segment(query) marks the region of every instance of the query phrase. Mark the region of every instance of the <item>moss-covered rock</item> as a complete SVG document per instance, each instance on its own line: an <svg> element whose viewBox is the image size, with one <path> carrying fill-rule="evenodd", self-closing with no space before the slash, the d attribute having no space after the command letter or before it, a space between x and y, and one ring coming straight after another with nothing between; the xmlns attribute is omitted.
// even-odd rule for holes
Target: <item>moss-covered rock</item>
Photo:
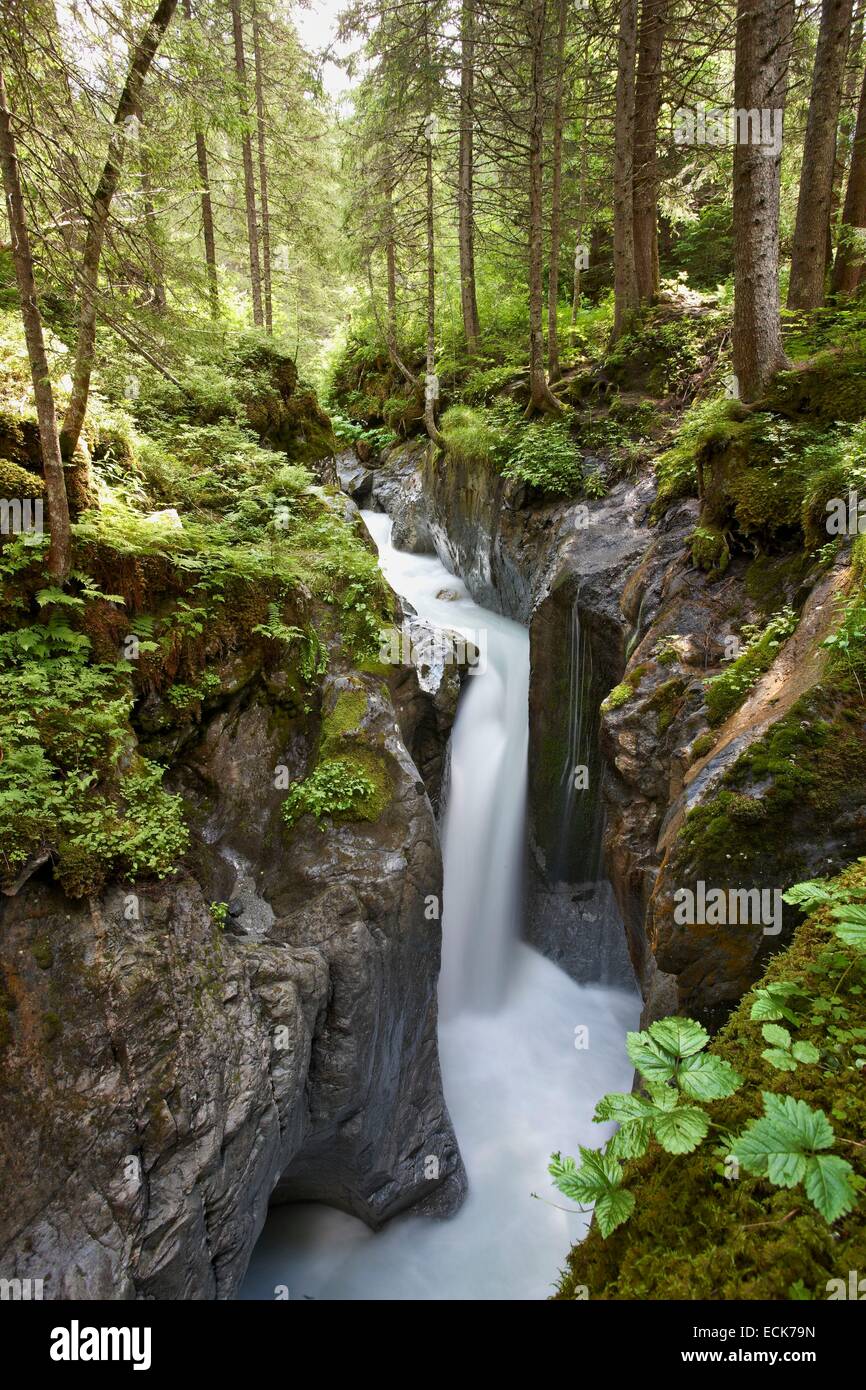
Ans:
<svg viewBox="0 0 866 1390"><path fill-rule="evenodd" d="M625 1185L637 1197L634 1216L604 1241L594 1227L583 1243L572 1250L557 1298L660 1300L828 1298L828 1282L866 1268L866 1205L862 1197L853 1211L829 1227L799 1187L787 1191L742 1171L732 1180L724 1162L734 1136L762 1112L762 1092L793 1095L829 1117L836 1136L834 1149L866 1180L866 1103L862 1067L866 1029L866 973L863 956L843 947L831 936L826 908L799 926L788 950L772 959L756 988L784 980L801 986L809 1000L795 1038L813 1043L822 1056L819 1064L799 1065L795 1072L775 1070L765 1059L761 1023L750 1018L755 991L746 996L708 1050L731 1064L745 1081L738 1093L709 1106L718 1144L708 1140L690 1155L672 1157L654 1145L645 1157L627 1164ZM866 866L860 863L846 873L839 883L858 890L866 889Z"/></svg>
<svg viewBox="0 0 866 1390"><path fill-rule="evenodd" d="M9 459L0 457L0 496L6 500L42 497L45 491L43 479Z"/></svg>

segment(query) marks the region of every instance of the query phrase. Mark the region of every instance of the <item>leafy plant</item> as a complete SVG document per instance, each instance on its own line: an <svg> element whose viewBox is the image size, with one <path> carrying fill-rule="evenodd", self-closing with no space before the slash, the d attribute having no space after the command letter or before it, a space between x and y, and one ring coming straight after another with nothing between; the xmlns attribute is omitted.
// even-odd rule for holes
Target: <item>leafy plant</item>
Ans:
<svg viewBox="0 0 866 1390"><path fill-rule="evenodd" d="M746 1171L765 1178L777 1187L790 1188L803 1184L808 1198L827 1222L831 1223L853 1208L856 1200L856 1176L849 1162L837 1155L827 1153L836 1138L824 1111L812 1109L802 1100L763 1091L764 1115L750 1122L739 1137L733 1141L732 1154Z"/></svg>
<svg viewBox="0 0 866 1390"><path fill-rule="evenodd" d="M712 726L722 722L736 710L759 679L771 666L779 650L795 630L799 621L798 616L791 608L786 607L772 617L763 629L751 624L744 625L741 635L744 645L739 655L723 673L708 680L705 685L708 719Z"/></svg>
<svg viewBox="0 0 866 1390"><path fill-rule="evenodd" d="M796 1071L798 1063L817 1063L820 1059L820 1051L811 1043L804 1040L793 1041L790 1031L777 1023L765 1023L762 1028L762 1036L770 1046L762 1051L762 1057L778 1070L785 1071Z"/></svg>
<svg viewBox="0 0 866 1390"><path fill-rule="evenodd" d="M757 989L752 1003L750 1017L754 1020L777 1021L784 1018L795 1026L799 1026L803 1018L797 1008L803 1008L808 997L798 985L788 982L780 981Z"/></svg>
<svg viewBox="0 0 866 1390"><path fill-rule="evenodd" d="M580 1147L581 1164L579 1168L572 1157L562 1158L558 1152L552 1156L549 1171L557 1188L568 1198L582 1205L594 1204L594 1214L603 1238L607 1236L630 1217L635 1207L635 1196L622 1188L623 1170L617 1161L598 1151Z"/></svg>
<svg viewBox="0 0 866 1390"><path fill-rule="evenodd" d="M654 1022L647 1031L628 1033L626 1042L628 1055L646 1082L646 1093L608 1094L597 1105L593 1120L598 1123L613 1121L620 1126L603 1151L581 1149L582 1166L554 1154L549 1170L556 1186L566 1195L580 1201L602 1201L605 1221L598 1220L604 1236L628 1218L634 1209L633 1195L619 1190L623 1179L619 1161L642 1156L654 1139L664 1151L674 1155L690 1153L705 1139L710 1127L709 1117L697 1102L708 1102L732 1095L743 1080L728 1062L705 1052L710 1037L703 1027L691 1019L669 1018Z"/></svg>
<svg viewBox="0 0 866 1390"><path fill-rule="evenodd" d="M323 759L308 778L293 784L283 805L282 815L290 827L305 813L311 813L320 824L327 817L363 817L370 812L377 796L377 786L364 770L345 757Z"/></svg>

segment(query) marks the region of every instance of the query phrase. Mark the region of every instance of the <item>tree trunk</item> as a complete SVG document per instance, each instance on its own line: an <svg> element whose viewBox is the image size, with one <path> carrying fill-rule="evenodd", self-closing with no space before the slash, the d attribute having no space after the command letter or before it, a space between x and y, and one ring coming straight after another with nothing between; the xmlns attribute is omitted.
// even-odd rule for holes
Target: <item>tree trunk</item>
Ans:
<svg viewBox="0 0 866 1390"><path fill-rule="evenodd" d="M271 267L267 163L265 137L265 119L263 69L260 28L257 10L254 5L252 13L254 48L256 111L257 117L257 145L259 172L259 187L261 211L261 242L264 300L264 314L266 331L271 335L273 331Z"/></svg>
<svg viewBox="0 0 866 1390"><path fill-rule="evenodd" d="M444 441L436 423L438 396L438 379L435 372L435 242L434 209L433 156L432 138L427 136L425 175L426 207L425 212L427 285L426 306L427 329L426 336L426 366L424 422L428 435L433 444L442 447Z"/></svg>
<svg viewBox="0 0 866 1390"><path fill-rule="evenodd" d="M846 171L856 117L857 100L861 77L859 62L863 34L864 16L863 0L855 0L856 13L849 41L840 117L837 127L834 157L834 165L830 220L827 238L826 266L831 266L833 259L834 233L841 216Z"/></svg>
<svg viewBox="0 0 866 1390"><path fill-rule="evenodd" d="M831 284L832 293L849 295L855 290L863 277L866 245L856 245L852 239L854 231L866 227L866 72L864 72L842 219Z"/></svg>
<svg viewBox="0 0 866 1390"><path fill-rule="evenodd" d="M546 13L545 0L527 0L528 35L531 60L531 80L529 126L529 239L528 243L529 273L530 399L527 412L559 410L559 405L549 388L545 375L543 332L543 178L542 159L544 124L544 50Z"/></svg>
<svg viewBox="0 0 866 1390"><path fill-rule="evenodd" d="M633 194L634 178L635 64L637 33L637 0L621 0L620 7L616 93L614 173L614 231L613 244L615 297L613 335L614 342L627 330L639 304L638 280L635 259Z"/></svg>
<svg viewBox="0 0 866 1390"><path fill-rule="evenodd" d="M250 277L254 325L259 328L264 325L261 276L256 208L256 198L251 139L246 122L248 117L245 52L239 0L231 0L231 12L236 74L239 90L243 128L241 137L245 203L250 266Z"/></svg>
<svg viewBox="0 0 866 1390"><path fill-rule="evenodd" d="M570 321L570 332L575 335L577 316L580 306L583 239L586 216L586 188L588 167L589 85L589 63L587 46L587 57L585 62L582 95L583 105L581 123L581 157L579 174L575 256L573 270L572 299Z"/></svg>
<svg viewBox="0 0 866 1390"><path fill-rule="evenodd" d="M154 310L160 314L165 312L167 305L166 290L158 243L156 209L153 200L149 158L145 142L142 138L143 118L139 111L139 157L143 202L149 247L149 252L151 287L151 303Z"/></svg>
<svg viewBox="0 0 866 1390"><path fill-rule="evenodd" d="M661 104L662 58L667 12L667 0L644 0L641 14L635 94L634 172L633 190L634 250L639 299L643 302L652 299L659 291L659 269L657 215L658 180L656 151L658 118Z"/></svg>
<svg viewBox="0 0 866 1390"><path fill-rule="evenodd" d="M823 0L819 35L814 66L803 157L787 304L789 309L809 310L819 307L823 301L827 250L831 211L837 122L840 107L853 5L853 0Z"/></svg>
<svg viewBox="0 0 866 1390"><path fill-rule="evenodd" d="M77 446L86 411L95 350L98 278L103 243L112 200L119 183L125 148L128 118L134 116L140 105L143 85L155 54L173 16L178 0L160 0L156 11L134 50L127 77L116 111L105 164L92 201L79 278L80 296L76 353L73 374L73 385L61 432L61 447L65 458L71 458Z"/></svg>
<svg viewBox="0 0 866 1390"><path fill-rule="evenodd" d="M551 209L548 293L548 379L550 383L557 382L561 373L559 359L558 326L559 274L561 223L562 159L563 125L563 99L567 13L567 0L558 0L555 84L553 119Z"/></svg>
<svg viewBox="0 0 866 1390"><path fill-rule="evenodd" d="M476 356L479 348L480 326L476 290L474 254L474 70L475 16L474 0L463 0L461 26L460 134L459 141L458 223L462 313L467 349L470 357Z"/></svg>
<svg viewBox="0 0 866 1390"><path fill-rule="evenodd" d="M36 406L50 529L49 572L60 581L68 574L70 560L70 520L53 394L36 291L33 264L19 174L15 140L11 125L3 73L0 68L0 155L14 262Z"/></svg>
<svg viewBox="0 0 866 1390"><path fill-rule="evenodd" d="M208 158L204 133L201 127L196 123L195 134L196 156L200 187L202 226L205 251L210 309L211 317L216 320L219 316L219 300L213 212L210 188ZM191 0L184 0L184 9L187 20L192 20L192 9Z"/></svg>
<svg viewBox="0 0 866 1390"><path fill-rule="evenodd" d="M781 150L781 122L785 104L793 22L793 0L738 0L736 35L734 104L737 111L775 112L775 139L764 143L746 142L739 130L733 158L733 212L735 255L735 294L733 336L733 365L741 399L751 402L760 396L775 373L788 364L782 344L778 286L779 250L779 205Z"/></svg>

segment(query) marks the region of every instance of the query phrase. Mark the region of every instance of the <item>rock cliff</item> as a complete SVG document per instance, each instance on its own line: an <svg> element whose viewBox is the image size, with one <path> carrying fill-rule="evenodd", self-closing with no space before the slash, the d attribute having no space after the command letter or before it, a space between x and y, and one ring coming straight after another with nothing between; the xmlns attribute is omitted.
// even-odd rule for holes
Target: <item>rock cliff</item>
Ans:
<svg viewBox="0 0 866 1390"><path fill-rule="evenodd" d="M410 1205L437 1215L453 1209L465 1189L462 1167L442 1094L436 1040L436 986L440 949L439 918L425 909L441 892L441 862L432 804L406 746L384 676L339 667L323 681L319 709L298 714L284 698L285 672L262 670L251 656L233 681L222 671L222 694L184 734L170 777L187 805L193 840L180 872L162 883L111 884L98 896L73 902L40 874L0 903L3 1067L0 1269L5 1277L42 1278L45 1298L229 1298L237 1291L270 1202L314 1199L332 1203L375 1226ZM324 748L348 753L370 770L380 794L368 818L329 823L327 832L308 814L287 831L275 775L304 776ZM411 672L398 671L410 740L429 711ZM153 707L139 732L144 747L162 722ZM447 698L438 710L439 734L447 737Z"/></svg>

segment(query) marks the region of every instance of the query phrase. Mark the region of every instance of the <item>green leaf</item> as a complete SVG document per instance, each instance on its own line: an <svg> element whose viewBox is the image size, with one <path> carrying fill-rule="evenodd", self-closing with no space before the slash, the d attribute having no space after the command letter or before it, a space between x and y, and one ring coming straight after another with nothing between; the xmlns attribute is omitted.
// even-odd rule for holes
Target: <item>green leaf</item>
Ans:
<svg viewBox="0 0 866 1390"><path fill-rule="evenodd" d="M627 1034L626 1044L629 1057L645 1079L649 1082L662 1082L674 1079L678 1061L700 1052L709 1041L709 1036L704 1028L693 1020L675 1017L657 1021L646 1031Z"/></svg>
<svg viewBox="0 0 866 1390"><path fill-rule="evenodd" d="M823 879L817 879L803 882L793 886L782 895L783 901L791 905L800 906L805 912L812 912L819 906L836 901L835 894L826 887L827 881Z"/></svg>
<svg viewBox="0 0 866 1390"><path fill-rule="evenodd" d="M626 1034L626 1049L629 1057L635 1067L648 1082L663 1082L669 1080L674 1076L676 1068L676 1057L664 1050L652 1040L647 1032L631 1032Z"/></svg>
<svg viewBox="0 0 866 1390"><path fill-rule="evenodd" d="M800 987L790 982L782 981L756 990L750 1013L751 1019L756 1021L786 1019L795 1026L799 1025L800 1019L796 1009L800 1007L799 1002L801 998L805 1001L807 997Z"/></svg>
<svg viewBox="0 0 866 1390"><path fill-rule="evenodd" d="M806 1156L817 1150L830 1149L834 1140L834 1133L823 1111L811 1109L804 1101L764 1091L764 1116L750 1122L732 1146L733 1154L747 1171L766 1177L777 1186L792 1187L802 1180L806 1171Z"/></svg>
<svg viewBox="0 0 866 1390"><path fill-rule="evenodd" d="M646 1118L651 1106L646 1099L637 1094L609 1093L598 1102L593 1118L596 1123L611 1121L619 1123Z"/></svg>
<svg viewBox="0 0 866 1390"><path fill-rule="evenodd" d="M853 1209L856 1201L856 1192L853 1184L854 1172L849 1163L838 1155L819 1155L808 1158L805 1185L806 1194L819 1212L829 1224Z"/></svg>
<svg viewBox="0 0 866 1390"><path fill-rule="evenodd" d="M765 1040L773 1046L788 1050L791 1045L791 1035L788 1029L771 1023L762 1026L762 1034Z"/></svg>
<svg viewBox="0 0 866 1390"><path fill-rule="evenodd" d="M675 1109L655 1117L653 1121L653 1130L656 1138L667 1153L680 1154L692 1152L706 1136L709 1128L709 1120L707 1115L696 1107L677 1106Z"/></svg>
<svg viewBox="0 0 866 1390"><path fill-rule="evenodd" d="M678 1068L676 1077L677 1083L684 1093L696 1100L709 1101L726 1097L734 1093L742 1085L743 1079L730 1063L718 1057L709 1055L699 1055L684 1059Z"/></svg>
<svg viewBox="0 0 866 1390"><path fill-rule="evenodd" d="M834 909L832 916L838 921L833 927L834 934L846 944L860 950L866 951L866 906L853 904Z"/></svg>
<svg viewBox="0 0 866 1390"><path fill-rule="evenodd" d="M797 1064L789 1051L778 1048L769 1048L762 1051L761 1056L771 1065L779 1071L795 1072L797 1068Z"/></svg>
<svg viewBox="0 0 866 1390"><path fill-rule="evenodd" d="M621 1125L605 1146L605 1155L620 1160L625 1160L643 1156L646 1152L653 1132L651 1122L634 1120Z"/></svg>
<svg viewBox="0 0 866 1390"><path fill-rule="evenodd" d="M582 1163L579 1168L572 1157L563 1158L558 1154L553 1155L548 1169L557 1188L567 1196L581 1204L591 1204L611 1189L620 1185L622 1180L622 1168L616 1160L606 1156L599 1151L579 1147Z"/></svg>
<svg viewBox="0 0 866 1390"><path fill-rule="evenodd" d="M605 1240L612 1231L629 1219L635 1207L635 1197L631 1192L615 1188L608 1192L596 1202L594 1212L601 1236Z"/></svg>
<svg viewBox="0 0 866 1390"><path fill-rule="evenodd" d="M653 1023L649 1030L650 1037L667 1051L681 1058L693 1055L706 1046L709 1041L709 1034L701 1025L691 1019L676 1017L670 1017Z"/></svg>
<svg viewBox="0 0 866 1390"><path fill-rule="evenodd" d="M798 1062L807 1063L817 1063L820 1059L820 1051L810 1042L804 1040L793 1043L792 1053Z"/></svg>

